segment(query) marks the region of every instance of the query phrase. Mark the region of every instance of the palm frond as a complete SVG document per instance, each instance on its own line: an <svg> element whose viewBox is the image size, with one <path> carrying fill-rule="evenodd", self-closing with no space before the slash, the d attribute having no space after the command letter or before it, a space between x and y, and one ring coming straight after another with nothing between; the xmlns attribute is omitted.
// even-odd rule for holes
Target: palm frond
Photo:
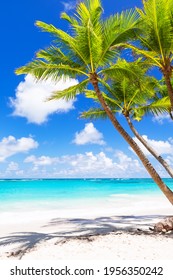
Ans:
<svg viewBox="0 0 173 280"><path fill-rule="evenodd" d="M63 19L69 22L71 26L76 27L78 24L78 22L75 17L69 16L66 12L62 12L64 13L61 13L61 19Z"/></svg>
<svg viewBox="0 0 173 280"><path fill-rule="evenodd" d="M169 113L170 111L171 106L170 105L170 101L168 97L164 97L162 98L157 100L151 103L144 106L140 106L136 108L134 108L133 113L133 118L137 120L139 120L143 117L142 116L150 114L157 115L163 114L165 113Z"/></svg>
<svg viewBox="0 0 173 280"><path fill-rule="evenodd" d="M116 99L119 103L120 105L121 101L119 98L118 94L115 94L115 91L113 87L112 88L113 80L111 84L110 84L103 79L101 79L99 78L98 80L100 84L103 88L105 93L109 96L115 98L116 98Z"/></svg>
<svg viewBox="0 0 173 280"><path fill-rule="evenodd" d="M90 1L91 0L88 1L79 3L79 4L77 8L77 13L76 15L79 20L79 24L77 28L75 29L76 35L76 41L80 43L78 43L80 47L81 52L85 53L85 54L87 58L87 62L90 66L91 71L92 73L96 69L96 65L100 57L100 55L102 51L102 25L100 21L100 18L103 11L101 5L100 1L96 0Z"/></svg>
<svg viewBox="0 0 173 280"><path fill-rule="evenodd" d="M77 68L70 67L69 65L57 64L53 64L47 63L43 61L39 60L34 60L26 65L19 68L14 72L17 74L30 74L36 77L36 79L41 80L45 80L49 78L56 81L60 79L61 79L62 76L67 77L75 77L78 75L85 75L87 76L84 72Z"/></svg>
<svg viewBox="0 0 173 280"><path fill-rule="evenodd" d="M45 49L41 50L39 50L36 54L36 58L41 59L46 62L56 64L62 64L67 65L67 64L72 67L77 68L81 70L83 70L85 69L84 66L81 65L80 61L77 60L77 58L75 59L68 54L63 53L63 51L59 48L53 45Z"/></svg>
<svg viewBox="0 0 173 280"><path fill-rule="evenodd" d="M87 80L84 80L76 85L70 87L66 89L59 91L54 91L52 95L49 99L50 100L59 99L63 99L67 100L67 101L75 98L77 94L84 92L85 89L89 81L89 79L85 79Z"/></svg>
<svg viewBox="0 0 173 280"><path fill-rule="evenodd" d="M103 52L99 61L99 63L103 63L103 64L117 57L119 53L119 50L120 44L136 38L137 33L139 33L138 22L138 15L136 11L131 9L124 12L124 11L120 14L116 14L110 17L102 23L103 25Z"/></svg>
<svg viewBox="0 0 173 280"><path fill-rule="evenodd" d="M91 109L87 111L82 113L80 116L82 118L93 120L102 119L107 119L108 117L105 111L100 108L91 108ZM112 113L116 113L116 110L112 110Z"/></svg>
<svg viewBox="0 0 173 280"><path fill-rule="evenodd" d="M154 51L158 53L163 63L165 61L165 57L169 55L173 45L173 33L172 18L172 14L173 8L172 1L168 0L146 0L144 1L143 2L143 9L137 9L137 10L139 14L142 19L141 24L142 29L143 27L144 40L140 40L144 48L148 49L150 51Z"/></svg>
<svg viewBox="0 0 173 280"><path fill-rule="evenodd" d="M143 67L142 69L142 64L140 60L133 62L128 62L124 59L118 59L116 63L113 65L100 71L99 73L105 75L107 79L110 78L117 80L122 80L122 77L127 77L125 78L139 80L142 75L143 77L144 69L146 72L145 67L143 62ZM138 66L140 65L141 67Z"/></svg>
<svg viewBox="0 0 173 280"><path fill-rule="evenodd" d="M84 92L86 97L89 98L96 100L98 100L97 96L94 90L90 90L86 89L85 90Z"/></svg>
<svg viewBox="0 0 173 280"><path fill-rule="evenodd" d="M141 31L138 26L139 18L137 11L130 9L131 10L127 10L120 13L122 14L119 14L119 29L121 30L116 30L117 35L113 42L112 41L112 46L114 46L122 42L126 42L127 41L136 39L137 34L141 32Z"/></svg>
<svg viewBox="0 0 173 280"><path fill-rule="evenodd" d="M121 46L125 49L130 49L135 53L140 56L147 59L147 61L148 65L152 66L156 66L161 68L162 67L159 56L158 56L157 52L153 51L153 50L151 51L144 49L141 48L136 46L129 43L122 43ZM140 39L143 40L145 39ZM139 36L138 38L140 38Z"/></svg>
<svg viewBox="0 0 173 280"><path fill-rule="evenodd" d="M87 0L83 2L80 2L77 7L77 12L76 14L77 16L80 20L82 24L86 24L88 20L88 18L90 18L92 22L97 24L97 21L98 23L103 12L102 5L100 0Z"/></svg>
<svg viewBox="0 0 173 280"><path fill-rule="evenodd" d="M109 95L102 91L102 95L107 104L110 108L113 108L117 110L115 111L122 111L123 109L122 105L121 107L121 102L118 102L120 101L115 99L117 98L111 98ZM96 102L99 103L98 97L97 96L95 92L96 91L90 90L85 90L85 95L87 98L91 98L92 99Z"/></svg>
<svg viewBox="0 0 173 280"><path fill-rule="evenodd" d="M167 87L164 79L162 79L158 82L157 89L157 93L156 97L162 98L163 97L167 97L168 95L168 89ZM173 88L173 79L170 80L172 86Z"/></svg>
<svg viewBox="0 0 173 280"><path fill-rule="evenodd" d="M42 29L42 31L47 32L51 34L55 37L58 44L65 49L71 53L72 56L72 53L74 57L77 56L80 61L86 64L85 65L89 64L88 63L87 56L84 51L83 52L79 44L75 37L71 36L67 33L57 28L51 24L48 24L40 21L36 21L36 25Z"/></svg>

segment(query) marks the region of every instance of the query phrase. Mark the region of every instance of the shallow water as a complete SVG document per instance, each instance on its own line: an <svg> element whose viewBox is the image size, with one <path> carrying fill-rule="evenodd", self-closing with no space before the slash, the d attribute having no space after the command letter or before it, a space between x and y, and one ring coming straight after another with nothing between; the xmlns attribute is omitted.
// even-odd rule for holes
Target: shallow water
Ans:
<svg viewBox="0 0 173 280"><path fill-rule="evenodd" d="M155 183L150 179L118 179L56 179L48 180L44 179L36 180L0 180L0 211L10 211L24 209L28 211L30 209L34 210L39 209L68 209L85 206L86 205L102 204L106 202L115 204L119 207L133 202L133 201L140 202L142 196L144 197L161 196L163 195ZM173 183L172 179L165 179L165 181L169 187L173 189Z"/></svg>

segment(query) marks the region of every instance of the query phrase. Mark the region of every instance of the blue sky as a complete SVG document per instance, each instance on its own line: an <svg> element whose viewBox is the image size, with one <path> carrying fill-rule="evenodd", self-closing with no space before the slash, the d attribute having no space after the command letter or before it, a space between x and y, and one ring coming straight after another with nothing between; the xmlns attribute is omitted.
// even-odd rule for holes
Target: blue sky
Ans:
<svg viewBox="0 0 173 280"><path fill-rule="evenodd" d="M1 95L0 104L0 178L11 178L70 177L144 177L148 176L138 159L125 142L114 129L109 121L92 121L79 119L79 114L91 105L83 96L78 96L76 100L68 102L62 101L53 101L48 104L42 100L49 96L52 90L77 83L77 80L70 80L65 83L53 84L49 81L36 84L31 76L17 76L13 73L16 68L25 64L33 58L36 51L49 45L52 39L49 35L40 31L33 23L37 20L41 20L68 31L68 25L59 19L61 11L74 9L75 1L44 0L8 1L1 2L0 17L1 41L0 47L1 58L0 91ZM148 118L136 124L138 129L171 165L173 152L172 123L166 118ZM141 0L134 0L130 1L124 0L119 1L103 0L104 16L108 16L112 13L136 6L141 7ZM154 165L162 176L167 176L156 162L149 156ZM125 125L121 117L120 122Z"/></svg>

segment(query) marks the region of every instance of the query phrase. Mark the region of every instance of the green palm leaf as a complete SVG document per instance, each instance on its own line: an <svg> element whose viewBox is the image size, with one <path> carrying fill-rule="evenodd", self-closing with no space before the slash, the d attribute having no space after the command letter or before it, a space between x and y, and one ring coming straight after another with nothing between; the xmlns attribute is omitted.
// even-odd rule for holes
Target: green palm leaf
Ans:
<svg viewBox="0 0 173 280"><path fill-rule="evenodd" d="M61 14L61 19L63 19L69 22L71 26L76 27L78 26L78 22L75 18L75 17L70 16L66 13L64 12L62 13Z"/></svg>
<svg viewBox="0 0 173 280"><path fill-rule="evenodd" d="M124 59L118 59L116 63L113 65L107 68L100 71L100 73L105 75L108 79L109 77L115 80L121 80L122 78L123 77L127 77L126 78L135 80L139 81L144 72L147 68L147 64L141 62L141 59L138 60L134 62L128 62Z"/></svg>
<svg viewBox="0 0 173 280"><path fill-rule="evenodd" d="M137 34L140 30L138 27L138 16L137 12L131 9L121 13L122 14L116 14L112 16L111 16L106 20L104 21L103 28L103 52L99 61L99 63L104 64L109 61L113 59L118 55L119 51L118 52L121 43L124 42L135 39Z"/></svg>
<svg viewBox="0 0 173 280"><path fill-rule="evenodd" d="M172 65L173 59L173 6L173 0L144 0L143 3L144 6L143 9L137 9L138 12L141 18L141 34L138 38L141 46L139 47L131 47L136 52L141 55L150 62L151 66L157 66L162 73L165 80L171 104L171 112L173 109L173 87L170 80L172 75L173 69Z"/></svg>
<svg viewBox="0 0 173 280"><path fill-rule="evenodd" d="M140 117L144 115L145 113L146 115L149 114L160 115L165 113L169 113L170 111L171 106L170 105L170 101L168 97L164 97L162 98L157 100L145 106L139 106L139 107L134 109L134 119L135 119L140 116Z"/></svg>
<svg viewBox="0 0 173 280"><path fill-rule="evenodd" d="M50 100L57 99L62 99L60 98L67 100L67 101L71 99L74 99L75 98L77 94L84 92L85 89L89 81L89 79L85 79L87 80L83 80L82 82L63 90L59 91L57 91L53 92L52 96L48 99Z"/></svg>
<svg viewBox="0 0 173 280"><path fill-rule="evenodd" d="M44 50L41 50L36 53L36 56L37 58L49 63L57 64L62 64L67 65L67 64L72 67L78 68L80 70L85 70L85 69L81 64L79 60L77 59L74 60L73 57L71 57L69 53L67 54L63 53L63 51L55 46L50 46L50 47Z"/></svg>
<svg viewBox="0 0 173 280"><path fill-rule="evenodd" d="M29 63L25 66L21 67L16 70L16 74L30 74L34 76L39 80L45 80L49 78L56 81L61 79L62 76L67 77L72 76L70 77L75 77L78 75L84 74L86 73L82 71L77 68L74 68L68 65L58 64L53 64L47 63L43 61L39 60L36 60Z"/></svg>
<svg viewBox="0 0 173 280"><path fill-rule="evenodd" d="M106 119L107 117L107 113L106 115L105 111L100 108L91 108L91 109L87 111L82 113L80 116L82 118L93 120L102 119Z"/></svg>
<svg viewBox="0 0 173 280"><path fill-rule="evenodd" d="M42 31L50 33L50 34L54 35L55 38L57 43L62 47L68 51L66 52L70 52L73 57L77 56L79 60L83 63L88 64L87 57L85 54L85 53L80 46L79 42L76 39L76 38L70 35L62 30L58 29L51 24L47 24L43 22L39 21L36 21L36 25L42 29Z"/></svg>
<svg viewBox="0 0 173 280"><path fill-rule="evenodd" d="M137 9L137 10L140 15L142 19L141 24L145 33L145 38L142 42L143 46L152 51L155 51L160 54L162 61L164 61L165 57L165 56L169 56L171 50L173 45L172 46L173 40L173 28L171 20L172 14L171 16L172 8L172 1L168 0L169 1L163 0L148 0L143 2L144 6L143 10L139 9Z"/></svg>

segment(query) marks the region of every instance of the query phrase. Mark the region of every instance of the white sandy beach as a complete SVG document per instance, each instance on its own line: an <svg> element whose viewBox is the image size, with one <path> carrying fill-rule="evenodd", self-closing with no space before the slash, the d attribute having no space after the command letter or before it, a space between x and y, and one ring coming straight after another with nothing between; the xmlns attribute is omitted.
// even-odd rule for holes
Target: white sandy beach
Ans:
<svg viewBox="0 0 173 280"><path fill-rule="evenodd" d="M173 211L172 207L163 196L150 197L145 197L138 197L138 201L132 197L122 198L123 202L119 200L120 205L116 204L114 198L104 201L99 201L96 203L71 205L65 209L48 208L46 209L27 209L27 207L22 211L18 209L12 212L9 210L5 212L1 213L0 226L0 259L15 259L50 260L57 259L61 260L70 259L82 260L101 259L120 259L124 260L128 259L149 260L173 260L173 234L164 235L157 234L153 235L149 228L166 216L173 215Z"/></svg>

